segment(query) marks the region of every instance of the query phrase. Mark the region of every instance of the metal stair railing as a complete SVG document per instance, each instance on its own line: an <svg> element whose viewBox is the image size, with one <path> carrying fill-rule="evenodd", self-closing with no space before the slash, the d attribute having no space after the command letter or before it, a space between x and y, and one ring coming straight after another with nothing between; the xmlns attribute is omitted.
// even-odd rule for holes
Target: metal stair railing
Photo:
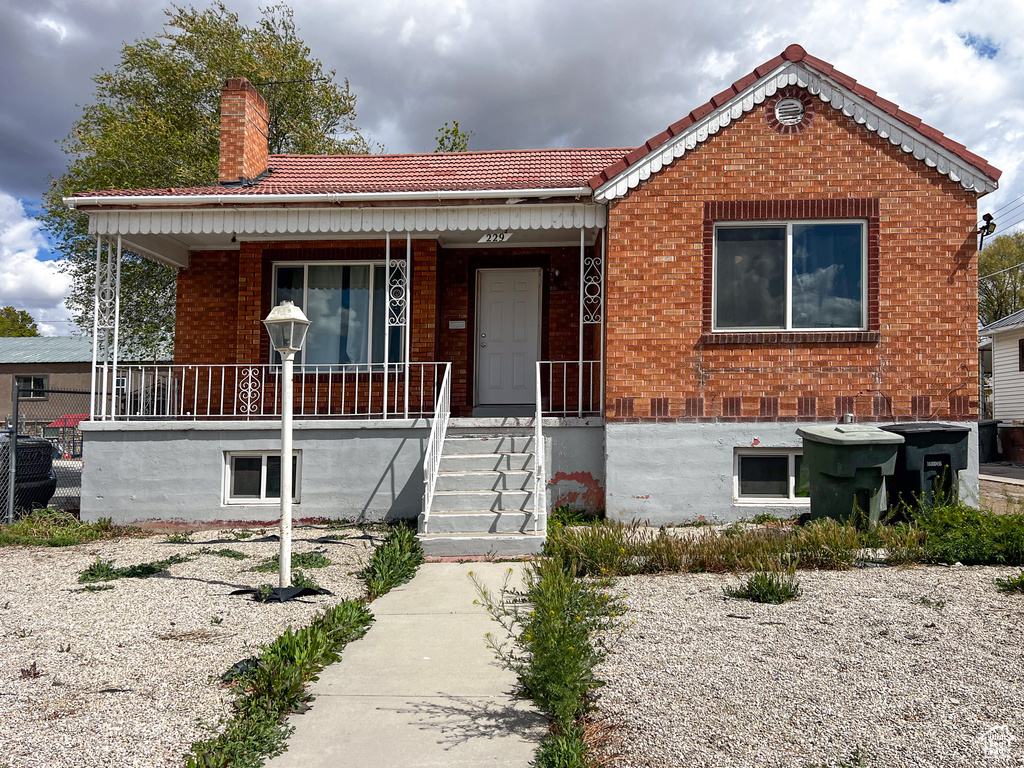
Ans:
<svg viewBox="0 0 1024 768"><path fill-rule="evenodd" d="M435 406L435 411L423 464L424 490L423 505L420 524L420 532L424 534L428 533L429 520L439 471L443 447L450 418L451 380L451 362L445 364L445 370Z"/></svg>
<svg viewBox="0 0 1024 768"><path fill-rule="evenodd" d="M534 419L534 453L533 530L534 534L538 533L538 523L541 513L546 511L546 503L542 501L546 484L545 479L545 466L544 443L542 425L543 411L541 381L541 362L538 362L536 368L536 407Z"/></svg>

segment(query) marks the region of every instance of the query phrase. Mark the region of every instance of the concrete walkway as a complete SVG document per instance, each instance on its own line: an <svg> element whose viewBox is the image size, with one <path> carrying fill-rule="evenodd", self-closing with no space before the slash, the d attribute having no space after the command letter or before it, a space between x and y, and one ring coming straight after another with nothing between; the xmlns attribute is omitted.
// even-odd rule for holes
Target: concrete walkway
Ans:
<svg viewBox="0 0 1024 768"><path fill-rule="evenodd" d="M376 619L366 636L345 647L341 661L325 669L310 689L317 698L309 712L289 719L295 730L286 753L266 763L269 768L436 766L455 768L489 766L527 768L546 729L546 721L529 702L512 697L516 676L498 666L486 645L485 634L500 628L479 605L472 604L477 595L468 572L478 574L489 590L498 590L511 565L494 563L439 563L422 565L414 579L370 604Z"/></svg>

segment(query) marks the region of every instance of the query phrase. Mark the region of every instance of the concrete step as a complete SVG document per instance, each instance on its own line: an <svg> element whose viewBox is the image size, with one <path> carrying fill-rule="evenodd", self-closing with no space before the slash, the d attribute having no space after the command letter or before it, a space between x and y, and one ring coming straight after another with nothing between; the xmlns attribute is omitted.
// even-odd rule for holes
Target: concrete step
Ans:
<svg viewBox="0 0 1024 768"><path fill-rule="evenodd" d="M534 455L530 453L485 453L481 454L466 454L442 455L440 462L440 472L501 471L515 471L532 470L534 463Z"/></svg>
<svg viewBox="0 0 1024 768"><path fill-rule="evenodd" d="M533 491L514 490L502 491L460 491L454 490L435 492L431 509L435 511L511 511L524 510L533 511Z"/></svg>
<svg viewBox="0 0 1024 768"><path fill-rule="evenodd" d="M453 491L532 490L534 479L533 473L529 471L442 471L437 477L436 491Z"/></svg>
<svg viewBox="0 0 1024 768"><path fill-rule="evenodd" d="M426 556L445 557L485 556L496 557L510 557L539 554L542 550L546 535L497 533L491 534L455 534L432 533L417 535Z"/></svg>
<svg viewBox="0 0 1024 768"><path fill-rule="evenodd" d="M428 523L429 533L463 534L474 533L478 534L491 533L532 533L534 528L532 511L508 511L496 512L481 510L474 511L435 511L431 513ZM543 531L545 526L543 518L538 521L537 529Z"/></svg>
<svg viewBox="0 0 1024 768"><path fill-rule="evenodd" d="M497 435L457 437L448 435L445 440L442 452L444 456L460 454L509 453L531 453L533 449L533 435Z"/></svg>

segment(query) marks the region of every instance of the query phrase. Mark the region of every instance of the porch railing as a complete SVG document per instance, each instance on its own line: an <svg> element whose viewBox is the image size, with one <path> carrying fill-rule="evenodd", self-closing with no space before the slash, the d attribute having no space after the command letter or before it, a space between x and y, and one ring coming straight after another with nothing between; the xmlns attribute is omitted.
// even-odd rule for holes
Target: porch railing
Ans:
<svg viewBox="0 0 1024 768"><path fill-rule="evenodd" d="M538 362L536 370L537 381L536 394L536 407L534 419L534 468L533 477L534 481L533 498L533 533L538 534L538 522L541 514L546 512L546 476L544 442L542 424L543 416L541 378L541 369L544 363Z"/></svg>
<svg viewBox="0 0 1024 768"><path fill-rule="evenodd" d="M106 370L107 387L97 387L96 419L105 420L248 420L280 418L282 385L280 365L152 365L109 365ZM426 418L435 416L443 377L450 363L440 362L416 362L366 365L296 365L293 383L294 418L338 418L361 419ZM104 368L97 366L97 380L102 381Z"/></svg>
<svg viewBox="0 0 1024 768"><path fill-rule="evenodd" d="M420 531L425 534L429 532L429 520L446 434L450 417L451 383L451 365L447 362L438 396L423 464L424 492Z"/></svg>
<svg viewBox="0 0 1024 768"><path fill-rule="evenodd" d="M603 409L601 395L603 387L601 361L540 361L537 365L537 385L538 401L541 405L545 416L566 417L576 416L580 417L600 415Z"/></svg>

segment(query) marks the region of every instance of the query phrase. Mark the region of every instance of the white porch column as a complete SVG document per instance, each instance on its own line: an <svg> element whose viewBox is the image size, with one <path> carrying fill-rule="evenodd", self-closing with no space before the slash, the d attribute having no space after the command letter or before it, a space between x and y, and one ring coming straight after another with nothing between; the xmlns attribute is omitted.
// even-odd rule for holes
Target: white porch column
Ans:
<svg viewBox="0 0 1024 768"><path fill-rule="evenodd" d="M403 411L404 417L408 419L410 332L409 334L410 300L409 280L411 257L411 233L407 231L406 253L404 258L392 258L390 233L386 233L386 261L387 301L384 350L385 390L384 417L387 417L388 401L388 376L389 370L391 329L395 327L403 327L403 361L395 371L404 370L404 383L405 387ZM396 374L395 387L398 383L398 378Z"/></svg>
<svg viewBox="0 0 1024 768"><path fill-rule="evenodd" d="M584 333L587 325L596 325L600 327L599 336L603 341L604 307L604 269L605 239L602 232L600 253L595 249L594 255L586 257L584 237L585 233L581 228L580 233L580 300L579 381L578 415L583 416L583 397ZM601 343L599 353L599 408L603 409L603 343ZM592 391L594 384L594 371L591 370L590 386ZM595 404L588 400L591 411Z"/></svg>
<svg viewBox="0 0 1024 768"><path fill-rule="evenodd" d="M97 244L94 286L93 361L92 369L90 417L94 420L105 420L116 416L116 370L118 357L120 293L122 246L119 234L116 248L111 240L97 236ZM111 390L108 397L108 385Z"/></svg>

